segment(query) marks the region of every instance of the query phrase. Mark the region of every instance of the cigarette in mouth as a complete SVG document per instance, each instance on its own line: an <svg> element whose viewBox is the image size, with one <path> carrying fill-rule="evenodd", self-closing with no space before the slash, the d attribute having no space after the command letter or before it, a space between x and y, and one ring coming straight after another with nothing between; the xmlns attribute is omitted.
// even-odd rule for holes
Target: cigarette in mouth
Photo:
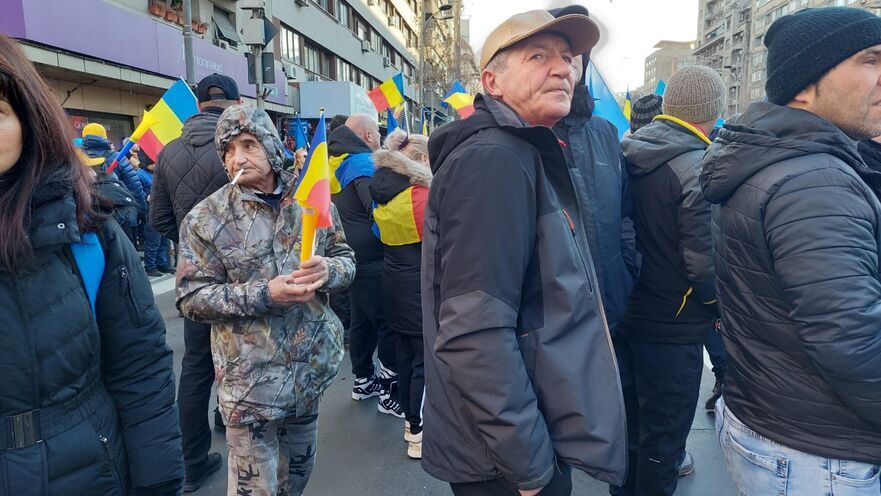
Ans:
<svg viewBox="0 0 881 496"><path fill-rule="evenodd" d="M241 176L244 171L244 169L240 169L233 179L231 183L233 185L235 185Z"/></svg>

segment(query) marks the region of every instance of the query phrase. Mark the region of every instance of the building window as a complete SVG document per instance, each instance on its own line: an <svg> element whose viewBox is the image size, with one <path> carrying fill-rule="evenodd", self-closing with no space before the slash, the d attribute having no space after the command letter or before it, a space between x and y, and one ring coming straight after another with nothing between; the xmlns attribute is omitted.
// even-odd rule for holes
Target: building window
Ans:
<svg viewBox="0 0 881 496"><path fill-rule="evenodd" d="M320 7L329 14L334 17L336 17L336 0L313 0L314 3Z"/></svg>
<svg viewBox="0 0 881 496"><path fill-rule="evenodd" d="M281 58L287 60L299 65L301 64L301 59L302 37L290 28L284 25L283 24L280 35L279 33L281 45Z"/></svg>
<svg viewBox="0 0 881 496"><path fill-rule="evenodd" d="M231 14L228 12L215 6L213 13L213 18L216 29L216 33L218 38L227 42L234 47L241 42L238 36L235 26L234 21L231 20Z"/></svg>
<svg viewBox="0 0 881 496"><path fill-rule="evenodd" d="M314 73L320 73L320 60L318 47L307 41L304 46L303 53L303 67L308 70Z"/></svg>
<svg viewBox="0 0 881 496"><path fill-rule="evenodd" d="M350 7L344 2L340 0L338 19L341 25L346 27L351 30L353 26L351 25L352 19Z"/></svg>
<svg viewBox="0 0 881 496"><path fill-rule="evenodd" d="M752 82L757 82L763 79L764 79L765 71L763 70L755 70L757 71L753 71L751 79Z"/></svg>

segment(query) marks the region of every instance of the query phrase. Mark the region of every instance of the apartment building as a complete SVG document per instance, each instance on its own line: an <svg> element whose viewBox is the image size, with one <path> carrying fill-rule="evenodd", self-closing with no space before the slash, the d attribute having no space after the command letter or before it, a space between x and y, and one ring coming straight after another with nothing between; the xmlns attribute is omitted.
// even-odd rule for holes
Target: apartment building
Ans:
<svg viewBox="0 0 881 496"><path fill-rule="evenodd" d="M763 99L765 95L764 87L767 77L766 57L767 51L763 43L764 35L773 22L780 17L810 7L844 6L864 9L881 16L881 1L875 0L755 0L753 24L753 33L751 41L751 61L748 79L744 83L748 89L749 101Z"/></svg>
<svg viewBox="0 0 881 496"><path fill-rule="evenodd" d="M743 82L751 64L749 55L752 27L752 14L755 0L699 0L698 35L694 52L696 63L712 67L721 74L728 89L728 108L724 117L732 115L743 109L750 100L748 91L745 90Z"/></svg>
<svg viewBox="0 0 881 496"><path fill-rule="evenodd" d="M659 80L668 81L673 74L681 68L695 64L695 57L693 53L695 46L695 41L679 41L661 40L654 46L655 50L645 59L644 72L644 84L634 92L634 98L652 93L656 90Z"/></svg>

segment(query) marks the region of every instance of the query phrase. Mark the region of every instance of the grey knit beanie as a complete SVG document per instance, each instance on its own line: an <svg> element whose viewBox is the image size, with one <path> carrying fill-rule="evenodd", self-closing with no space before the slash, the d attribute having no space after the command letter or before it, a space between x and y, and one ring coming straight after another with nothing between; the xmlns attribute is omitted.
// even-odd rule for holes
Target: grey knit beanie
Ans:
<svg viewBox="0 0 881 496"><path fill-rule="evenodd" d="M690 123L700 123L718 119L725 110L726 102L726 90L722 79L717 71L707 66L697 65L685 67L674 73L667 83L666 89L663 99L663 107L664 113Z"/></svg>

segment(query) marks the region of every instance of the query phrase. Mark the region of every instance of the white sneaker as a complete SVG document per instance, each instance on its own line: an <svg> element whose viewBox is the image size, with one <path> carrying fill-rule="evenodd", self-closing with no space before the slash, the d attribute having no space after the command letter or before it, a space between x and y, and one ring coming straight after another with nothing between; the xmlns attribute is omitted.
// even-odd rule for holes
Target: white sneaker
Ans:
<svg viewBox="0 0 881 496"><path fill-rule="evenodd" d="M422 430L417 434L412 434L410 423L407 421L405 421L404 438L408 443L415 442L421 442L422 436Z"/></svg>
<svg viewBox="0 0 881 496"><path fill-rule="evenodd" d="M408 457L415 459L422 459L422 451L421 432L419 435L420 438L418 442L408 442L408 446L407 453Z"/></svg>

